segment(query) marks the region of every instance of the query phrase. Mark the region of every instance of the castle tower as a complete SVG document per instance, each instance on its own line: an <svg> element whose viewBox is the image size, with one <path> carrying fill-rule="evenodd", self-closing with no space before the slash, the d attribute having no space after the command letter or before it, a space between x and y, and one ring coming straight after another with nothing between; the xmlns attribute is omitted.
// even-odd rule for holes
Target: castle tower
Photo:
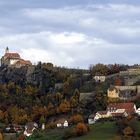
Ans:
<svg viewBox="0 0 140 140"><path fill-rule="evenodd" d="M9 53L9 50L8 45L5 50L5 53Z"/></svg>

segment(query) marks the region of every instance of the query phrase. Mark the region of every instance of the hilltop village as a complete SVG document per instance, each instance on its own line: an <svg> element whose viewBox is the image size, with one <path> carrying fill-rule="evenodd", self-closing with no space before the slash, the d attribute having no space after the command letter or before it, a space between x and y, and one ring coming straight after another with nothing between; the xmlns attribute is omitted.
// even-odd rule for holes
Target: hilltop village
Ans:
<svg viewBox="0 0 140 140"><path fill-rule="evenodd" d="M122 140L131 139L138 140L140 137L139 129L140 111L140 65L135 65L131 66L127 65L113 64L108 65L100 64L92 65L88 70L80 69L73 69L55 66L51 63L43 63L39 62L37 65L33 65L29 60L25 60L16 52L10 52L9 48L7 47L4 54L1 59L0 76L0 133L0 139L8 139L9 137L14 140L27 140L46 139L50 140L54 139L59 140L65 139L74 140L83 139L88 140L88 136L96 140L108 140L106 139L115 140ZM103 131L98 130L100 127Z"/></svg>

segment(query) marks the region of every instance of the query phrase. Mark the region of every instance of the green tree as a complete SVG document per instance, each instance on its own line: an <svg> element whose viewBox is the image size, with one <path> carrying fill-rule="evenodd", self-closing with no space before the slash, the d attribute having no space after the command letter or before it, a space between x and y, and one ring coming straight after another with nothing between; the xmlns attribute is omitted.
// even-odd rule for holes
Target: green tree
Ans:
<svg viewBox="0 0 140 140"><path fill-rule="evenodd" d="M44 117L45 116L41 116L39 122L41 125L45 123L46 121Z"/></svg>

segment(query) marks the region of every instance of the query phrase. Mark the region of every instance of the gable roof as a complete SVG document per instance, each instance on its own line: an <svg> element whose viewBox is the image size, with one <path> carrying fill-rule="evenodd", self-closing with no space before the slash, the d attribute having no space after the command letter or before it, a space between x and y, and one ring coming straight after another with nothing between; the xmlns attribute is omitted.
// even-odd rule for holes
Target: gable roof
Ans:
<svg viewBox="0 0 140 140"><path fill-rule="evenodd" d="M27 65L32 65L31 61L27 60L20 59L14 64Z"/></svg>
<svg viewBox="0 0 140 140"><path fill-rule="evenodd" d="M106 115L107 113L107 111L98 111L97 113L101 115Z"/></svg>
<svg viewBox="0 0 140 140"><path fill-rule="evenodd" d="M125 111L129 114L131 114L135 112L134 108L135 104L131 102L129 103L112 103L107 106L107 110L110 110L111 108L116 110L119 109L125 109Z"/></svg>
<svg viewBox="0 0 140 140"><path fill-rule="evenodd" d="M109 86L111 87L107 90L112 91L114 91L114 89L117 93L119 90L114 86Z"/></svg>
<svg viewBox="0 0 140 140"><path fill-rule="evenodd" d="M6 57L6 59L10 58L8 59L13 58L20 58L20 55L17 53L5 53L4 57Z"/></svg>
<svg viewBox="0 0 140 140"><path fill-rule="evenodd" d="M62 118L56 121L57 124L64 124L66 122L64 121L68 121L64 118Z"/></svg>

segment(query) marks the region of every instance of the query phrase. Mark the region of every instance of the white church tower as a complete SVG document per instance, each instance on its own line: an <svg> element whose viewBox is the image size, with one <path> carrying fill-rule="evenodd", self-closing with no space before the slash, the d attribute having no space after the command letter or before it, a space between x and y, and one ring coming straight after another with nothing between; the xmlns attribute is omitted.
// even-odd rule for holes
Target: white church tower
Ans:
<svg viewBox="0 0 140 140"><path fill-rule="evenodd" d="M9 53L9 50L8 45L5 50L5 53Z"/></svg>

